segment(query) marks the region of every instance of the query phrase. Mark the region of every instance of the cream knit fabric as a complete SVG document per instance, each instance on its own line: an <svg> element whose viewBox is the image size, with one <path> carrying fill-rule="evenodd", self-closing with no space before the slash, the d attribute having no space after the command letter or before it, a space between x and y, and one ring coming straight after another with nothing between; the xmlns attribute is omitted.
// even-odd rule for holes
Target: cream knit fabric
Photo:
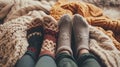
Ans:
<svg viewBox="0 0 120 67"><path fill-rule="evenodd" d="M34 12L32 13L33 12L26 14L28 15L22 16L20 17L7 22L7 23L2 24L4 25L0 25L0 36L1 34L0 39L0 59L1 57L0 62L0 67L13 67L18 59L20 59L24 54L25 53L28 46L28 43L26 37L26 33L27 35L26 31L32 27L34 27L38 26L42 24L42 20L41 19L34 16L35 15Z"/></svg>
<svg viewBox="0 0 120 67"><path fill-rule="evenodd" d="M120 51L115 48L117 47L115 47L113 42L111 38L110 38L100 30L94 27L90 27L90 50L99 57L102 63L105 64L106 67L120 67Z"/></svg>
<svg viewBox="0 0 120 67"><path fill-rule="evenodd" d="M1 4L4 6L5 5L7 6L5 7L0 7L0 9L11 8L11 11L9 13L8 12L9 10L10 9L5 10L7 11L5 15L3 12L3 10L0 10L0 12L4 14L4 18L6 15L8 16L5 18L4 22L10 21L11 20L17 18L26 14L30 11L39 10L41 10L48 14L49 14L49 11L51 7L54 3L53 1L48 1L50 2L45 1L41 1L29 0L1 0L0 3ZM14 6L9 6L8 8L7 4L10 5L12 4ZM9 14L7 15L7 13Z"/></svg>
<svg viewBox="0 0 120 67"><path fill-rule="evenodd" d="M34 27L38 26L42 24L42 22L41 18L47 14L45 13L49 14L49 11L51 7L50 3L49 5L47 5L39 1L29 0L0 0L0 4L3 4L3 8L1 5L0 10L0 15L1 13L0 19L5 18L4 23L0 25L0 59L1 57L0 62L0 67L14 67L15 64L17 60L21 58L23 56L27 49L28 45L28 43L26 37L27 30L33 27ZM7 6L10 5L12 6Z"/></svg>
<svg viewBox="0 0 120 67"><path fill-rule="evenodd" d="M2 19L8 14L10 10L13 5L13 3L10 3L4 2L0 0L0 19Z"/></svg>
<svg viewBox="0 0 120 67"><path fill-rule="evenodd" d="M16 18L22 16L26 14L30 11L37 10L41 10L48 14L50 9L50 6L45 6L38 1L28 0L15 0L14 6L12 8L9 14L8 14L6 19L4 20L7 21L8 21Z"/></svg>

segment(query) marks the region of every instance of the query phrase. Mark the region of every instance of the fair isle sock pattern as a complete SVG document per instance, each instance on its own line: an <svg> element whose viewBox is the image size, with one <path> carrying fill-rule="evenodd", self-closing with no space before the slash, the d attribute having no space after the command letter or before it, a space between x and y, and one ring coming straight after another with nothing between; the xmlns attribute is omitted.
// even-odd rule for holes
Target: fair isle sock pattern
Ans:
<svg viewBox="0 0 120 67"><path fill-rule="evenodd" d="M27 49L27 50L26 54L30 55L35 61L37 60L41 46L43 39L43 27L41 26L37 26L39 27L31 28L31 29L27 31L27 35L29 35L27 37L29 45Z"/></svg>
<svg viewBox="0 0 120 67"><path fill-rule="evenodd" d="M56 42L58 31L58 26L57 22L54 18L50 16L47 16L43 18L44 24L43 22L44 28L44 38L41 50L40 55L40 56L44 55L48 55L54 58L55 56Z"/></svg>

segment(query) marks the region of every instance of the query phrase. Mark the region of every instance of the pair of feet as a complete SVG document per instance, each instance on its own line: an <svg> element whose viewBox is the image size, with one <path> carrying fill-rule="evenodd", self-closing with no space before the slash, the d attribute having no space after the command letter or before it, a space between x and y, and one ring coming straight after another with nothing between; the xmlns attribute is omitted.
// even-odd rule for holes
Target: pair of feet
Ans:
<svg viewBox="0 0 120 67"><path fill-rule="evenodd" d="M75 42L76 55L78 56L84 53L88 53L89 51L88 52L89 48L89 44L88 46L89 42L88 44L89 40L89 26L87 22L83 17L78 14L75 14L72 20L69 15L65 15L62 17L61 18L59 22L59 33L58 42L57 49L57 53L65 52L71 55L73 54L71 47L71 39L72 37L71 36L73 31Z"/></svg>
<svg viewBox="0 0 120 67"><path fill-rule="evenodd" d="M73 51L72 53L71 46L71 38L72 30L73 28L73 32L75 37L75 40L76 52L77 50L76 54L80 55L80 54L88 52L89 48L88 46L89 36L89 28L87 23L83 18L83 17L77 14L76 14L73 19L73 20L69 17L71 16L65 15L63 16L58 23L59 23L59 33L57 49L57 53L63 52L67 52L67 53L72 55ZM43 18L43 27L42 25L38 27L30 29L28 32L28 41L29 45L28 47L27 54L31 55L34 59L37 59L37 57L40 53L40 56L45 55L49 55L53 57L55 57L56 41L57 37L58 29L57 21L52 17L51 16L47 16ZM73 21L73 26L72 24ZM42 22L41 20L40 22ZM44 30L43 28L44 26Z"/></svg>
<svg viewBox="0 0 120 67"><path fill-rule="evenodd" d="M29 45L26 53L27 54L32 55L30 56L34 58L33 59L37 60L39 56L45 55L49 55L53 57L55 56L55 50L56 44L56 40L58 32L58 25L56 20L51 16L48 15L44 17L41 19L43 20L39 19L38 21L35 21L41 23L41 26L39 26L32 28L31 29L27 31L27 36Z"/></svg>

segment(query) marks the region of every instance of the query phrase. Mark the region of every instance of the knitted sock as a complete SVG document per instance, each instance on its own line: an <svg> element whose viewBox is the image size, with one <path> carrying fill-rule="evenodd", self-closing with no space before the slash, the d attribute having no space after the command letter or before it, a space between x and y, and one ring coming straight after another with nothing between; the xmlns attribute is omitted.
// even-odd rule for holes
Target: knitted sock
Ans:
<svg viewBox="0 0 120 67"><path fill-rule="evenodd" d="M57 52L57 54L65 52L66 53L70 55L74 54L72 53L71 44L71 40L72 26L72 21L69 15L65 15L62 17L61 18L59 22L59 34L58 39L57 50L56 54Z"/></svg>
<svg viewBox="0 0 120 67"><path fill-rule="evenodd" d="M54 18L50 16L47 16L43 18L44 22L44 38L41 50L40 55L40 56L44 55L48 55L54 58L55 56L56 42L57 35L58 31L58 27L57 22Z"/></svg>
<svg viewBox="0 0 120 67"><path fill-rule="evenodd" d="M77 52L76 54L78 55L79 51L82 49L89 49L89 44L88 46L89 40L89 26L85 19L81 16L78 14L76 14L73 19L73 30L75 38L75 41Z"/></svg>
<svg viewBox="0 0 120 67"><path fill-rule="evenodd" d="M42 36L43 32L43 27L41 26L33 28L31 28L31 29L27 31L27 36L29 45L27 50L26 54L28 54L36 61L38 57L41 46L43 39L43 34Z"/></svg>

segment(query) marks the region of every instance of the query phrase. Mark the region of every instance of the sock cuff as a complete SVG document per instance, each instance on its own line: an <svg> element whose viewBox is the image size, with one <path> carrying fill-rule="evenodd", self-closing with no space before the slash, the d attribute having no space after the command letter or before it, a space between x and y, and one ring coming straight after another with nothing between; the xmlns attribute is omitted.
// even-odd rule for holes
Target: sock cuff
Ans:
<svg viewBox="0 0 120 67"><path fill-rule="evenodd" d="M72 56L73 54L72 49L70 47L66 46L62 46L58 48L57 49L56 55L57 54L58 54L62 52L63 51L68 51Z"/></svg>
<svg viewBox="0 0 120 67"><path fill-rule="evenodd" d="M79 45L81 46L77 47L77 51L76 54L78 57L79 54L79 52L81 49L85 49L89 50L89 46L83 45Z"/></svg>
<svg viewBox="0 0 120 67"><path fill-rule="evenodd" d="M55 58L55 55L48 50L43 50L45 51L41 51L39 57L42 56L47 55L53 57L51 58Z"/></svg>

